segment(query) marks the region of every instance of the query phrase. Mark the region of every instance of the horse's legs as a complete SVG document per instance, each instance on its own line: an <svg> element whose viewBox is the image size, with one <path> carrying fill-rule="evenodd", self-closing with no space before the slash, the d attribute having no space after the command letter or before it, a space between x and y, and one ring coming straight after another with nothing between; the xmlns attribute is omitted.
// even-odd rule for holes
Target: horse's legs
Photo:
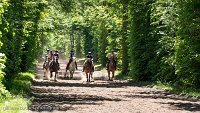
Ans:
<svg viewBox="0 0 200 113"><path fill-rule="evenodd" d="M88 75L88 73L86 73L87 82L89 82Z"/></svg>
<svg viewBox="0 0 200 113"><path fill-rule="evenodd" d="M48 67L46 75L47 79L49 79L49 71L50 71Z"/></svg>
<svg viewBox="0 0 200 113"><path fill-rule="evenodd" d="M73 70L70 70L70 78L73 78L73 72L74 74Z"/></svg>
<svg viewBox="0 0 200 113"><path fill-rule="evenodd" d="M91 78L92 82L94 82L93 73L92 71L91 73Z"/></svg>
<svg viewBox="0 0 200 113"><path fill-rule="evenodd" d="M113 69L112 74L112 81L114 78L115 71Z"/></svg>
<svg viewBox="0 0 200 113"><path fill-rule="evenodd" d="M72 79L75 71L73 70L71 74L71 77Z"/></svg>
<svg viewBox="0 0 200 113"><path fill-rule="evenodd" d="M57 81L57 78L58 72L55 72L54 82L55 81Z"/></svg>
<svg viewBox="0 0 200 113"><path fill-rule="evenodd" d="M93 72L91 72L91 78L93 81Z"/></svg>
<svg viewBox="0 0 200 113"><path fill-rule="evenodd" d="M64 75L65 79L66 77L67 71L67 67Z"/></svg>
<svg viewBox="0 0 200 113"><path fill-rule="evenodd" d="M48 81L48 70L46 69L44 69L44 75L43 80L47 79Z"/></svg>
<svg viewBox="0 0 200 113"><path fill-rule="evenodd" d="M43 79L44 79L46 72L45 73L46 70L44 68L44 72Z"/></svg>
<svg viewBox="0 0 200 113"><path fill-rule="evenodd" d="M92 74L93 76L93 72L91 72L90 75L91 79L89 80L93 82L94 80Z"/></svg>
<svg viewBox="0 0 200 113"><path fill-rule="evenodd" d="M91 76L91 71L89 74L89 83L91 80L90 81Z"/></svg>
<svg viewBox="0 0 200 113"><path fill-rule="evenodd" d="M110 81L110 71L108 69L108 75Z"/></svg>
<svg viewBox="0 0 200 113"><path fill-rule="evenodd" d="M44 71L43 80L46 75L46 70L44 68Z"/></svg>
<svg viewBox="0 0 200 113"><path fill-rule="evenodd" d="M52 78L53 74L52 76L52 71L50 71L50 78Z"/></svg>

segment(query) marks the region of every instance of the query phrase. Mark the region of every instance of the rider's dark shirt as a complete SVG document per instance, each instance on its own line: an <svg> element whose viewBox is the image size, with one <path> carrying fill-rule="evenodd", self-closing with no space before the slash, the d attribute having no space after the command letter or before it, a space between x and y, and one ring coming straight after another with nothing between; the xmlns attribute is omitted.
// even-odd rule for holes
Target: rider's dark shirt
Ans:
<svg viewBox="0 0 200 113"><path fill-rule="evenodd" d="M74 54L72 51L70 54L70 58L71 58L75 55Z"/></svg>
<svg viewBox="0 0 200 113"><path fill-rule="evenodd" d="M57 56L58 60L59 58L59 54L58 53L54 53L54 56Z"/></svg>

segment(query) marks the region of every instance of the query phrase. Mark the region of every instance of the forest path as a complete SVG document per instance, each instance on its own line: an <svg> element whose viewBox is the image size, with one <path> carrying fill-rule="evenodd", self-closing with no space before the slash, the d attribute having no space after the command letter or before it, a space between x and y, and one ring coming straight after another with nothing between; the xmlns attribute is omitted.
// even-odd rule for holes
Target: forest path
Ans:
<svg viewBox="0 0 200 113"><path fill-rule="evenodd" d="M38 70L37 75L33 82L32 90L31 95L34 99L32 104L29 108L29 113L39 113L37 112L46 113L52 112L59 113L92 113L90 112L97 113L189 113L196 112L200 113L200 103L199 99L182 95L175 94L171 92L158 89L151 86L142 85L131 83L125 80L107 81L107 74L97 70L94 72L94 76L95 82L87 83L84 73L82 71L82 63L78 63L78 69L75 74L73 80L65 79L63 73L66 66L66 61L62 60L58 62L60 62L61 68L60 74L57 82L52 81L48 80L42 80L43 72L42 67L42 63L39 63L37 68Z"/></svg>

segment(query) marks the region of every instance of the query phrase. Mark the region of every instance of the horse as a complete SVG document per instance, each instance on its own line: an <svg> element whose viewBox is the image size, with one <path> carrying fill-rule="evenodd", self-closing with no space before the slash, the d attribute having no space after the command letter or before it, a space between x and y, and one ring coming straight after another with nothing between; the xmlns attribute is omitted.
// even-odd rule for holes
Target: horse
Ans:
<svg viewBox="0 0 200 113"><path fill-rule="evenodd" d="M84 65L83 69L84 67L83 71L85 72L87 78L87 82L91 82L90 78L92 78L93 71L93 67L92 60L91 58L87 58L84 64Z"/></svg>
<svg viewBox="0 0 200 113"><path fill-rule="evenodd" d="M77 68L76 59L75 57L72 57L68 63L71 63L67 65L69 65L69 67L66 67L65 78L66 76L67 70L69 70L70 76L70 78L73 78L74 73Z"/></svg>
<svg viewBox="0 0 200 113"><path fill-rule="evenodd" d="M57 78L59 68L58 57L56 56L55 55L50 63L49 70L50 68L50 76L52 79L53 75L52 73L55 72L54 81L58 81L56 80Z"/></svg>
<svg viewBox="0 0 200 113"><path fill-rule="evenodd" d="M49 66L49 61L50 61L48 57L47 56L43 64L44 74L44 75L43 78L44 76L43 80L48 80Z"/></svg>
<svg viewBox="0 0 200 113"><path fill-rule="evenodd" d="M114 58L110 58L109 60L108 67L107 71L108 73L109 80L113 81L115 73L115 69L116 71L115 66L116 65L114 61ZM112 79L110 79L110 72L112 72Z"/></svg>

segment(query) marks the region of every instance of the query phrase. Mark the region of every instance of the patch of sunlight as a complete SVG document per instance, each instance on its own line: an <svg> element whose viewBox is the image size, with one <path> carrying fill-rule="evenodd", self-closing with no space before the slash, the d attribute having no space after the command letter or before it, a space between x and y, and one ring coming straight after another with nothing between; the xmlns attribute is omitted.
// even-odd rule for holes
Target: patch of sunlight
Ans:
<svg viewBox="0 0 200 113"><path fill-rule="evenodd" d="M172 88L169 84L164 84L160 82L155 83L155 86L154 87L166 90L173 90L173 86Z"/></svg>

